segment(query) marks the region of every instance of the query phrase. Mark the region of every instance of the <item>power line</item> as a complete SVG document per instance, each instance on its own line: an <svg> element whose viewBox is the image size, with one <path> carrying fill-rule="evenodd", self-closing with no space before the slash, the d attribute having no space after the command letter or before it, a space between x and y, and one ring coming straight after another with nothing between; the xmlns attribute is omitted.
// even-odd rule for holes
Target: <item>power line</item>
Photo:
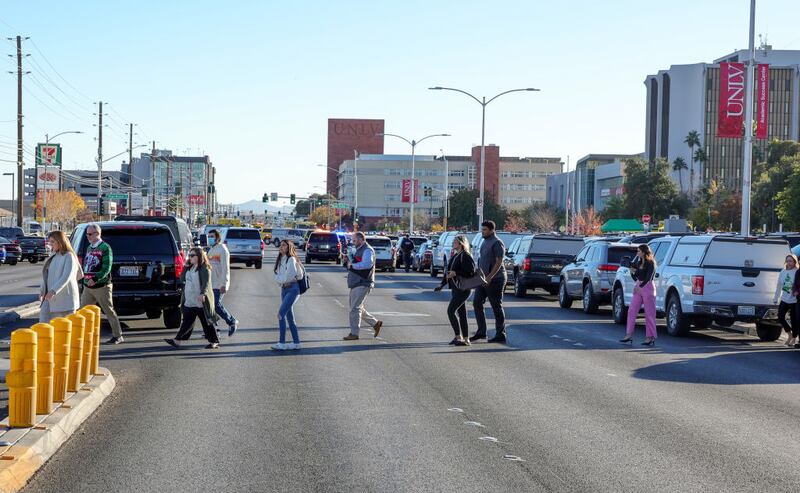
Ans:
<svg viewBox="0 0 800 493"><path fill-rule="evenodd" d="M30 59L35 68L36 68L37 72L41 74L47 82L48 82L71 101L77 107L83 107L83 103L80 103L71 96L65 91L48 76L46 72L38 63L35 59L35 57L31 57Z"/></svg>
<svg viewBox="0 0 800 493"><path fill-rule="evenodd" d="M33 73L29 74L30 80L54 101L62 107L76 118L83 123L87 125L91 124L69 108L65 104L55 97L47 90Z"/></svg>
<svg viewBox="0 0 800 493"><path fill-rule="evenodd" d="M93 99L87 96L79 90L66 79L60 73L53 65L44 54L32 38L29 42L39 54L42 58L58 77L63 81L79 95L88 101L93 103Z"/></svg>

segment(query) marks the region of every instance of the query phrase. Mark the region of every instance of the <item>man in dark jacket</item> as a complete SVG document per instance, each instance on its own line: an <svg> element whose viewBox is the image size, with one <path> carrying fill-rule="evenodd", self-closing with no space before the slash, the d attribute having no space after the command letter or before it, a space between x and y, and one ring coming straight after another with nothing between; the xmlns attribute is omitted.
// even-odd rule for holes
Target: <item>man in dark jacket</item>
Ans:
<svg viewBox="0 0 800 493"><path fill-rule="evenodd" d="M405 272L409 272L411 267L412 257L413 252L415 247L413 242L407 234L402 239L399 246L404 266Z"/></svg>

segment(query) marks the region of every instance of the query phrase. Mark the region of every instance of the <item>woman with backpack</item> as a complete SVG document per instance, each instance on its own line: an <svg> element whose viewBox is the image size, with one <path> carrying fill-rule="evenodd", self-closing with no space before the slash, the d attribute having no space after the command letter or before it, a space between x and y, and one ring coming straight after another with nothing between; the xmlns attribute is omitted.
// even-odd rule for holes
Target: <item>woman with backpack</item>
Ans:
<svg viewBox="0 0 800 493"><path fill-rule="evenodd" d="M448 262L447 273L439 286L434 291L441 291L446 284L451 289L451 299L447 308L447 314L456 337L448 344L458 346L471 346L468 334L468 325L467 312L465 304L471 293L471 289L460 289L459 281L473 277L475 273L475 263L470 251L470 245L465 235L457 235L453 243L453 254Z"/></svg>
<svg viewBox="0 0 800 493"><path fill-rule="evenodd" d="M300 350L300 341L297 327L294 319L293 306L300 294L299 280L303 279L304 273L297 256L294 244L288 240L281 240L279 247L279 252L274 267L274 279L281 287L281 303L278 314L279 326L279 342L270 347L274 350ZM286 344L286 333L287 323L294 342Z"/></svg>
<svg viewBox="0 0 800 493"><path fill-rule="evenodd" d="M199 318L203 328L204 334L209 343L205 349L217 349L219 345L219 340L215 325L217 318L214 308L214 298L211 279L211 267L205 252L202 248L194 247L189 252L187 262L181 275L181 280L184 285L181 302L182 318L182 323L177 334L174 339L163 339L166 343L176 348L180 348L191 336L195 320Z"/></svg>

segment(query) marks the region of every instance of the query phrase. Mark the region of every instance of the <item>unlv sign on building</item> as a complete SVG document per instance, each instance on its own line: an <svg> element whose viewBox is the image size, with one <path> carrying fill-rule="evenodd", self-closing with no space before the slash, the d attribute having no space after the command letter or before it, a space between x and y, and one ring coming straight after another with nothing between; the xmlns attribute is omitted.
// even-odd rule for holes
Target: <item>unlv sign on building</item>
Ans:
<svg viewBox="0 0 800 493"><path fill-rule="evenodd" d="M717 137L730 138L742 137L743 129L745 90L745 69L743 63L720 63L720 89L719 112L717 132Z"/></svg>
<svg viewBox="0 0 800 493"><path fill-rule="evenodd" d="M355 152L362 154L384 154L383 142L384 120L372 119L328 119L327 192L338 197L338 175L337 171L343 161L354 159Z"/></svg>

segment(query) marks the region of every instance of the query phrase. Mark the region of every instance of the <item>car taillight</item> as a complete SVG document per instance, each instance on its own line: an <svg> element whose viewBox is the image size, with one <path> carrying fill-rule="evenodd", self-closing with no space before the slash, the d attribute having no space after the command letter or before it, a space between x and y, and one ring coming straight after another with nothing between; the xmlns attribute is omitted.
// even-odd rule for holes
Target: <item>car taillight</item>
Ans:
<svg viewBox="0 0 800 493"><path fill-rule="evenodd" d="M692 286L692 294L697 295L704 295L704 276L691 276Z"/></svg>
<svg viewBox="0 0 800 493"><path fill-rule="evenodd" d="M175 274L176 278L180 278L184 268L184 257L182 253L176 255L174 260L175 262Z"/></svg>
<svg viewBox="0 0 800 493"><path fill-rule="evenodd" d="M525 258L523 262L523 270L528 271L530 271L531 267L531 262L530 258Z"/></svg>
<svg viewBox="0 0 800 493"><path fill-rule="evenodd" d="M263 240L260 243L260 247L262 251L265 249L265 244Z"/></svg>
<svg viewBox="0 0 800 493"><path fill-rule="evenodd" d="M619 269L619 265L609 264L601 264L598 268L599 271L604 272L615 272Z"/></svg>

